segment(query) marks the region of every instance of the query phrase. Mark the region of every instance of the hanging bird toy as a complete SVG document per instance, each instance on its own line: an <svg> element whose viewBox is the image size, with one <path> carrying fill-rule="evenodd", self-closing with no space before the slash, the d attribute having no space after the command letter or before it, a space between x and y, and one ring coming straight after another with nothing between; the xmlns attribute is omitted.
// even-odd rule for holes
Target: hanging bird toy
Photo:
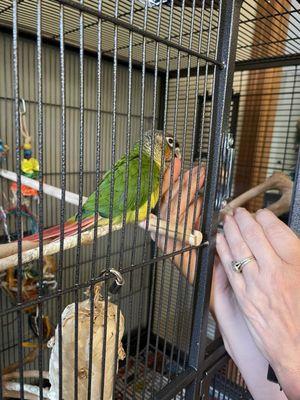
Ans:
<svg viewBox="0 0 300 400"><path fill-rule="evenodd" d="M39 164L37 159L32 156L32 140L27 128L26 119L26 105L24 99L20 99L20 105L19 109L20 119L20 128L22 136L24 140L23 149L23 158L21 162L21 174L27 177L34 179L38 179L39 168ZM38 191L25 185L21 185L21 192L23 197L31 197L36 198L38 194ZM17 187L17 183L13 182L11 185L11 189L13 194L13 197L16 198Z"/></svg>
<svg viewBox="0 0 300 400"><path fill-rule="evenodd" d="M0 164L1 166L3 162L6 161L7 155L9 150L9 146L5 144L4 144L2 139L0 139Z"/></svg>

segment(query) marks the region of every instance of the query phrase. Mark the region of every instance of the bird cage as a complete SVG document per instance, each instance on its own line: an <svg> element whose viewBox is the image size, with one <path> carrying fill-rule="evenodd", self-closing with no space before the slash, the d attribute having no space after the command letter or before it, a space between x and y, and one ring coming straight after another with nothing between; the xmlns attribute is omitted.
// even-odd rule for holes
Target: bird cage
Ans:
<svg viewBox="0 0 300 400"><path fill-rule="evenodd" d="M299 128L300 111L299 107L300 7L296 0L181 0L98 0L2 0L0 6L0 138L10 149L1 162L1 243L18 240L0 247L1 301L0 370L0 398L41 399L85 398L92 399L150 399L165 400L175 398L229 399L251 398L241 375L227 355L209 310L209 299L216 234L221 210L234 198L264 181L275 171L287 173L295 182L288 222L299 230ZM129 224L124 211L118 224L113 222L113 201L116 163L125 153L126 169L122 201L126 205L128 196L130 151L138 143L137 199L141 194L143 179L147 179L148 200L151 196L153 160L147 178L141 177L142 149L147 137L151 137L151 157L155 155L154 138L158 129L164 141L170 134L173 140L172 161L176 155L175 142L180 144L181 162L176 185L172 179L164 198L177 189L177 208L162 207L164 173L159 176L159 199L154 210L147 206L145 224L138 224L138 209ZM106 235L101 234L95 210L89 232L84 227L85 198L95 190L95 205L99 194L99 185L109 169L113 171L108 194L110 202ZM34 179L25 180L22 164L25 150L24 119L30 140L30 151L39 164ZM193 215L193 227L189 229L187 214L179 209L186 184L189 202L202 201L201 216ZM277 192L273 190L249 200L246 205L251 211L277 201ZM76 214L77 223L72 244L69 233L64 234L64 221ZM59 236L53 244L43 240L43 231L58 224ZM27 235L35 234L37 244L32 248L25 245ZM9 214L13 179L15 183L14 214ZM36 191L27 199L22 187L32 184ZM198 189L192 192L192 178L185 171L194 171ZM160 235L171 238L171 243L159 244ZM197 257L197 268L193 278L192 255ZM188 260L187 275L182 273L184 260ZM176 167L171 163L171 179Z"/></svg>

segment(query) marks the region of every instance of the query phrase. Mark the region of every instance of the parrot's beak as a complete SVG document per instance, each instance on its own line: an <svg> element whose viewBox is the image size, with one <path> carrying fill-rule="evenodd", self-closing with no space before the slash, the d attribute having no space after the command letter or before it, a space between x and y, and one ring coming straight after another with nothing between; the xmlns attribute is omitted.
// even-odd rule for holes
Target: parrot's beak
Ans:
<svg viewBox="0 0 300 400"><path fill-rule="evenodd" d="M179 147L176 147L174 153L176 158L181 159L181 152Z"/></svg>

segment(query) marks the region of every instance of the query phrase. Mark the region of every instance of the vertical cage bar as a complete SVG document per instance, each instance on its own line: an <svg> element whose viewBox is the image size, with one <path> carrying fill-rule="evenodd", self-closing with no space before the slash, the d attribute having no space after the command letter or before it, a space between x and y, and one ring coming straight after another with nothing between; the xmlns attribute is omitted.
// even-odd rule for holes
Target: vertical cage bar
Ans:
<svg viewBox="0 0 300 400"><path fill-rule="evenodd" d="M128 88L127 111L127 121L126 144L126 177L130 176L129 175L129 150L130 146L131 126L132 100L132 55L133 37L133 33L129 32L128 62ZM128 328L127 337L127 353L125 369L124 388L124 398L126 398L127 388L127 382L129 365L131 338L132 323L133 303L133 294L129 295L129 301L127 317L127 324ZM131 4L130 13L130 23L133 24L134 10L134 5L136 1L132 0ZM133 271L130 271L129 276L129 289L130 293L132 293L133 287ZM125 201L127 204L128 186L128 181L125 187ZM120 259L119 267L121 267L121 263L123 262L123 255ZM133 250L131 257L133 261ZM123 229L122 231L122 240L123 238ZM123 222L125 218L123 214ZM136 231L134 231L134 235L136 235ZM125 213L125 207L124 208L124 215ZM125 227L124 229L124 235L125 233Z"/></svg>
<svg viewBox="0 0 300 400"><path fill-rule="evenodd" d="M215 206L216 193L219 168L219 163L221 142L223 134L227 129L232 89L234 64L235 60L240 9L242 2L241 0L234 0L232 1L220 1L219 5L221 14L220 18L218 34L218 42L217 59L223 62L224 68L220 69L215 67L213 96L213 111L211 136L209 142L209 155L206 174L207 178L206 181L203 205L203 229L204 241L209 240L209 246L200 248L196 278L193 317L193 325L189 356L188 365L198 370L203 362L205 355L208 312L210 288L215 247L215 238L218 221L218 211ZM187 389L186 395L187 399L193 399L199 396L200 388L198 382L194 381Z"/></svg>
<svg viewBox="0 0 300 400"><path fill-rule="evenodd" d="M300 234L300 180L300 148L298 151L298 157L296 169L295 174L294 186L292 199L290 212L289 221L289 226L298 234Z"/></svg>
<svg viewBox="0 0 300 400"><path fill-rule="evenodd" d="M62 400L63 392L63 376L62 367L63 363L62 354L62 323L61 319L62 307L62 280L63 270L64 254L63 250L64 244L64 231L65 209L65 199L66 177L66 105L65 82L65 57L64 34L64 7L62 4L60 8L59 33L60 37L60 99L61 105L60 128L60 138L61 146L60 144L61 161L60 165L61 173L61 187L60 218L60 248L58 260L57 281L57 289L58 293L57 306L57 312L56 316L58 333L58 345L59 363L58 367L59 377L59 400Z"/></svg>
<svg viewBox="0 0 300 400"><path fill-rule="evenodd" d="M177 233L181 208L182 195L183 189L183 182L185 161L186 145L187 134L186 134L188 111L189 94L190 74L191 58L188 54L187 77L185 87L184 115L183 128L182 157L182 162L180 174L178 178L179 188L178 193L177 208L175 220L175 231L172 252L176 251L177 243ZM178 359L180 356L180 344L176 338L180 321L179 312L174 314L174 318L172 332L170 359L170 363L173 363L174 354L177 346L177 351ZM170 283L168 304L167 311L167 319L170 314L171 300L173 296L173 292L174 264L175 258L174 255L171 259L171 264L172 268L170 278ZM180 79L180 52L178 55L177 71L176 86L175 109L178 109ZM182 275L179 275L176 292L175 310L179 308L180 310L181 285L183 279ZM180 30L179 41L182 42L185 3L183 0L182 5L182 18L180 24ZM162 366L164 366L166 355L167 322L165 328L165 340ZM190 39L189 40L189 46L192 46L194 22L192 22L189 32ZM178 115L176 110L174 117L174 127L175 129L174 138L177 133L177 123ZM183 248L186 232L185 222L183 222L184 229L183 232L183 240L182 244L177 244ZM192 21L194 20L195 6L195 1L193 0L192 5ZM169 368L168 379L169 381L171 378L171 372L172 368ZM188 193L190 189L191 181L189 178L188 187Z"/></svg>
<svg viewBox="0 0 300 400"><path fill-rule="evenodd" d="M79 128L79 197L78 212L77 216L78 220L78 228L77 232L78 238L76 253L75 280L75 321L74 326L75 330L74 369L74 400L78 400L78 361L79 353L78 349L79 331L79 322L78 318L79 308L79 292L76 285L79 285L80 279L81 244L82 219L83 191L83 180L84 158L84 142L85 138L84 127L84 16L83 12L80 12L79 17L79 104L80 125ZM80 0L80 4L84 4L84 0Z"/></svg>
<svg viewBox="0 0 300 400"><path fill-rule="evenodd" d="M297 78L297 68L295 65L294 75L293 80L291 97L290 102L289 114L287 124L287 133L284 147L284 151L283 153L284 155L282 163L282 171L284 171L286 167L285 168L286 162L286 158L288 151L288 143L290 138L291 124L292 119L293 111L295 97Z"/></svg>
<svg viewBox="0 0 300 400"><path fill-rule="evenodd" d="M164 138L166 134L167 122L168 102L169 82L170 54L170 47L167 48L166 68L165 98L163 128ZM153 383L157 359L159 340L159 333L162 316L162 310L161 307L158 313L157 332L155 344L155 356L152 374L152 385ZM177 74L176 79L177 85L175 113L173 121L174 125L174 144L176 141L176 127L177 119L178 91L180 72L180 52L178 52L177 69ZM166 254L167 250L167 245L169 233L170 217L170 207L168 207L167 213L165 242L163 250L163 254ZM174 20L174 0L171 0L171 8L168 33L168 39L172 38L171 37ZM170 169L170 185L168 195L168 204L170 204L173 190L173 185L174 165L172 162ZM165 272L165 268L166 258L162 262L162 270L160 282L160 288L164 288ZM172 285L173 270L171 270L171 276L170 280L171 282L168 297L167 316L169 311L171 297L170 292ZM164 338L163 359L163 364L166 351L167 342L166 338L167 322L165 326ZM155 234L155 243L157 243L159 238L158 234L159 226L157 223L157 228ZM162 304L163 292L164 291L160 290L159 300L159 304ZM158 208L157 219L160 222L160 211L161 201ZM180 41L182 37L182 19L181 17L180 32ZM174 147L172 156L174 158ZM162 193L160 188L160 199ZM155 257L157 254L157 246L156 251Z"/></svg>
<svg viewBox="0 0 300 400"><path fill-rule="evenodd" d="M147 334L146 343L146 350L144 366L143 381L143 387L142 398L145 398L146 382L148 367L149 352L153 313L152 314L153 307L155 284L157 263L152 263L150 267L149 281L150 283L149 287L148 306ZM165 76L160 79L160 101L158 113L158 129L163 130L163 142L165 139L164 121L165 101L165 92L168 73L166 72ZM155 46L155 55L154 78L154 84L153 97L156 98L157 94L157 76L159 52L159 45L156 41ZM161 27L162 3L159 3L158 16L156 34L159 35ZM155 244L156 242L151 241L150 248L150 255L151 259L156 257L158 249ZM152 131L152 137L154 133L156 122L156 101L154 101L153 106ZM161 198L163 174L160 170L159 185L159 198ZM158 222L155 236L157 240L158 235L159 221L160 223L159 206L158 208ZM152 168L151 170L150 177L152 176ZM147 218L149 217L147 209ZM152 153L150 158L153 158ZM163 153L160 157L163 158ZM162 166L164 161L162 160Z"/></svg>
<svg viewBox="0 0 300 400"><path fill-rule="evenodd" d="M145 122L144 118L145 114L145 78L146 70L145 66L146 62L146 39L143 35L142 46L142 65L141 88L141 99L140 132L139 155L139 166L138 177L136 202L135 219L135 236L136 234L137 226L139 214L139 205L142 194L141 190L142 176L142 159L144 140ZM143 285L144 269L142 266L140 273L140 291L138 297L138 322L137 337L136 348L135 361L134 376L137 377L141 337L141 330L142 310L143 300L142 302L143 290ZM143 29L145 30L147 26L148 4L146 3L144 10ZM136 386L134 382L133 389L133 396L136 397ZM145 253L145 246L143 245L142 261L144 261ZM152 140L151 147L154 145ZM143 234L146 235L146 232Z"/></svg>
<svg viewBox="0 0 300 400"><path fill-rule="evenodd" d="M18 303L22 303L22 243L21 220L21 158L20 149L21 145L19 111L19 74L18 51L18 0L13 0L13 56L13 82L14 104L15 109L14 112L14 122L16 142L16 160L17 182L17 221L16 225L17 229L18 251L17 285L17 299ZM18 320L17 324L18 330L18 356L20 380L20 399L24 400L24 381L23 350L22 346L23 338L23 318L22 311L18 309L17 314Z"/></svg>
<svg viewBox="0 0 300 400"><path fill-rule="evenodd" d="M116 128L116 118L117 96L117 82L118 60L118 26L114 24L113 37L114 46L113 57L113 75L112 73L113 81L112 108L112 120L111 155L111 170L110 191L109 214L109 225L108 240L106 250L106 274L108 275L110 267L111 259L112 237L113 215L114 196L115 184L115 173L116 151L116 139L117 135ZM101 392L100 399L103 399L104 394L105 376L106 355L107 337L107 326L108 304L108 282L106 278L104 285L104 298L105 302L104 307L104 330L102 351ZM115 0L114 15L116 17L118 16L119 0Z"/></svg>
<svg viewBox="0 0 300 400"><path fill-rule="evenodd" d="M96 276L97 243L98 213L99 193L101 162L101 133L102 135L101 126L101 97L102 75L102 23L101 19L98 19L97 24L97 81L96 104L96 146L96 182L95 199L94 222L94 236L92 254L91 279L90 296L90 329L89 354L88 377L88 400L91 398L93 366L93 337L94 329L93 331L94 321L94 280ZM98 7L99 12L101 12L102 4L102 0L99 0Z"/></svg>
<svg viewBox="0 0 300 400"><path fill-rule="evenodd" d="M42 300L43 282L43 224L44 226L43 217L44 203L43 192L43 125L43 117L42 94L42 7L41 0L38 0L37 5L37 49L36 56L37 70L38 114L38 156L39 168L38 179L39 183L38 222L39 250L38 271L39 269L39 291L38 295L41 300L36 309L38 313L38 356L39 380L39 390L40 398L43 398L43 317L43 304Z"/></svg>
<svg viewBox="0 0 300 400"><path fill-rule="evenodd" d="M197 165L196 187L199 188L200 175L202 164L201 153L203 137L204 121L207 92L208 70L209 65L207 62L205 68L203 95L201 127L200 129L200 121L198 121L198 128L201 132L198 138L197 143L199 150L199 157ZM196 85L195 92L195 103L193 119L192 148L190 158L190 168L187 198L187 204L189 204L190 190L192 176L193 162L195 151L195 139L196 133L197 113L199 82L199 67L200 61L198 58L197 63ZM192 261L192 250L185 255L183 253L180 257L180 272L183 273L183 266L184 256L188 257L187 276L183 304L187 302L188 283L190 279L191 269L191 263L196 261L196 259ZM212 30L213 22L214 1L212 1L210 6L209 25L206 54L210 54ZM205 8L204 0L202 0L201 19L201 28L199 32L199 53L201 49L203 37L202 38L203 24L203 19L205 11L204 6ZM195 223L198 206L198 196L196 191L194 198L194 202L195 206L193 212L193 228ZM184 324L182 322L181 332L179 332L178 342L179 344L183 333ZM178 373L180 357L180 350L177 357L177 365L176 370ZM185 351L183 365L185 365L187 357L187 353ZM190 321L187 331L190 334L191 326L191 322ZM189 81L190 71L188 68L187 74ZM186 229L187 218L186 217L184 229ZM183 291L178 288L178 292L180 293Z"/></svg>

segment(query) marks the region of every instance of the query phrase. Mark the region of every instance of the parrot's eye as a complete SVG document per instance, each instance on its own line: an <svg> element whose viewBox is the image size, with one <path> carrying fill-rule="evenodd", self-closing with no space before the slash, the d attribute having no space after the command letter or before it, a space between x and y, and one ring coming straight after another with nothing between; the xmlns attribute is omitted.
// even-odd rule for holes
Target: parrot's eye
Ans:
<svg viewBox="0 0 300 400"><path fill-rule="evenodd" d="M167 136L167 141L170 147L173 147L174 140L172 139L174 138L168 137Z"/></svg>

